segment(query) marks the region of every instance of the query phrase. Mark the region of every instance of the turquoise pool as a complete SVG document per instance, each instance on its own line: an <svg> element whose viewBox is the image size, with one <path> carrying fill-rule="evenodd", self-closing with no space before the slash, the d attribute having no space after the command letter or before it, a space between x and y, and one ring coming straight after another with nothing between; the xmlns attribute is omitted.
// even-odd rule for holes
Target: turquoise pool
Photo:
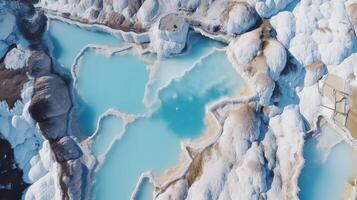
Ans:
<svg viewBox="0 0 357 200"><path fill-rule="evenodd" d="M65 68L69 70L71 68L74 59L78 54L82 48L88 44L92 44L105 45L109 46L118 47L122 45L122 41L115 37L103 31L89 31L85 29L79 28L78 26L65 23L58 20L51 20L49 27L49 37L52 42L54 47L53 54L57 61Z"/></svg>
<svg viewBox="0 0 357 200"><path fill-rule="evenodd" d="M135 187L142 172L149 170L153 171L155 175L161 175L165 169L167 169L178 161L180 150L180 140L187 138L195 138L205 131L204 119L206 106L211 102L223 96L231 96L235 94L243 82L232 68L226 59L224 52L216 51L206 58L183 77L173 82L167 87L160 92L161 107L149 117L140 119L129 125L122 139L117 142L107 154L106 160L96 176L95 191L95 195L96 199L125 199L129 198ZM202 78L201 74L206 74ZM119 188L118 185L124 185Z"/></svg>
<svg viewBox="0 0 357 200"><path fill-rule="evenodd" d="M305 165L301 173L299 180L299 186L301 190L299 196L301 200L318 200L322 199L327 200L332 200L343 199L343 198L347 191L347 187L350 181L356 176L357 160L357 152L344 141L338 142L342 139L335 130L328 124L322 127L321 135L316 138L313 138L307 141L304 148ZM328 154L329 146L333 146Z"/></svg>
<svg viewBox="0 0 357 200"><path fill-rule="evenodd" d="M94 130L94 126L98 120L100 115L110 108L126 113L137 114L144 114L147 110L143 102L145 86L148 80L149 74L146 68L146 63L130 52L125 53L115 54L110 57L102 55L96 54L94 50L90 50L83 55L82 60L79 66L79 76L76 82L76 88L79 95L77 97L78 101L82 101L81 106L81 111L79 116L80 126L81 129L85 135L91 135Z"/></svg>
<svg viewBox="0 0 357 200"><path fill-rule="evenodd" d="M99 54L94 50L89 50L84 53L79 64L78 77L75 83L76 94L75 99L81 111L78 118L81 134L87 136L92 135L97 128L96 134L91 137L92 143L92 152L94 156L104 158L103 163L96 170L93 196L99 200L122 199L129 199L136 185L141 173L151 170L155 175L162 175L165 170L177 164L180 152L180 142L184 139L199 137L205 130L205 113L209 104L224 96L234 96L244 83L228 61L222 44L203 37L198 34L190 34L190 39L189 53L162 60L156 60L154 55L147 55L152 59L144 59L131 51L106 56ZM54 41L54 54L62 66L67 68L85 45L92 44L124 44L114 37L102 32L95 32L83 29L76 26L57 21L51 21L51 37ZM113 109L125 113L139 116L134 121L124 126L123 120L111 115L99 121L100 116L109 109ZM138 199L152 199L152 186L146 181L138 195ZM87 38L76 41L68 42L67 31L73 31L75 35ZM60 32L59 27L66 31Z"/></svg>

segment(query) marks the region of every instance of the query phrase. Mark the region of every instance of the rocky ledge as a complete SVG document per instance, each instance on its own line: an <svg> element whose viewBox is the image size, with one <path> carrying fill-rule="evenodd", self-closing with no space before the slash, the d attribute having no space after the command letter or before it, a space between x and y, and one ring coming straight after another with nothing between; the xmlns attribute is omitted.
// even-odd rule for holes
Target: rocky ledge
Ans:
<svg viewBox="0 0 357 200"><path fill-rule="evenodd" d="M35 139L37 145L42 146L42 150L35 146L33 150L33 157L25 153L26 157L18 157L15 161L26 161L19 165L26 169L26 174L22 175L20 170L14 164L14 157L11 153L9 143L1 139L1 161L1 165L2 181L10 183L0 188L3 191L19 191L10 195L19 195L15 199L19 199L27 185L21 176L26 177L27 181L32 183L26 193L26 198L42 199L49 197L64 199L83 199L82 195L84 190L83 179L86 175L86 168L81 161L82 152L75 138L68 135L67 130L68 112L72 105L68 90L68 86L62 78L52 72L52 61L47 52L47 47L42 37L48 20L42 11L36 11L32 4L27 1L5 1L0 3L0 81L0 101L5 101L8 106L6 113L0 112L0 120L7 120L5 124L0 125L0 131L6 131L1 134L11 141L12 148L27 148L21 147L21 142L28 143L28 137L36 137L37 127L32 123L33 119L38 123L39 132L43 135L43 139L39 138ZM10 126L15 128L15 132L10 133L7 117L10 113L11 120ZM53 191L57 181L62 191ZM33 95L31 99L22 99L27 94L31 94L33 88ZM17 136L22 130L29 136L21 135ZM23 152L32 151L32 149L24 149ZM43 152L45 148L49 148L49 152ZM54 194L60 192L61 198ZM24 112L20 117L15 116ZM29 130L33 131L31 136Z"/></svg>
<svg viewBox="0 0 357 200"><path fill-rule="evenodd" d="M71 106L71 102L67 85L59 76L50 73L49 71L45 72L38 72L43 75L37 77L35 83L35 90L29 109L31 115L37 122L43 134L49 141L57 161L61 166L60 185L63 191L62 199L83 199L82 195L83 193L85 180L86 168L79 159L81 158L82 152L80 148L73 138L68 136L67 129L68 112ZM43 58L47 56L40 55L42 56L35 58ZM48 67L43 68L48 70Z"/></svg>
<svg viewBox="0 0 357 200"><path fill-rule="evenodd" d="M178 14L172 13L161 18L156 26L154 26L155 31L153 31L153 35L151 39L152 45L155 51L161 56L168 56L172 54L177 54L181 52L185 48L186 44L188 30L189 26L186 19L182 16Z"/></svg>
<svg viewBox="0 0 357 200"><path fill-rule="evenodd" d="M161 2L158 0L121 0L113 2L100 0L92 1L81 1L77 6L68 2L52 0L40 0L37 6L43 9L45 12L90 25L97 24L103 25L110 28L112 32L118 33L123 39L130 42L134 41L140 43L148 43L152 51L164 56L180 53L184 48L186 44L187 32L188 28L191 27L211 37L227 42L233 37L237 35L253 29L261 23L261 17L260 12L266 15L274 14L254 9L263 5L252 5L245 2L235 2L222 0L212 1L189 1L183 0L168 2ZM276 3L273 7L284 8L290 1ZM147 37L138 37L138 34L149 36ZM121 30L119 33L115 30Z"/></svg>

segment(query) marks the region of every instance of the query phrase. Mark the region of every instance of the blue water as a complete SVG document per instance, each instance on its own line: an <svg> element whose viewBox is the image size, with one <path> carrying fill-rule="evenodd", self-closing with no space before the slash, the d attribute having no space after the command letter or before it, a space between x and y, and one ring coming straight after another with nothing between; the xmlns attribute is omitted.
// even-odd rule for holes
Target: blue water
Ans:
<svg viewBox="0 0 357 200"><path fill-rule="evenodd" d="M74 59L78 54L83 47L88 44L94 44L112 46L120 47L122 45L122 41L115 37L109 34L102 31L91 31L77 27L77 26L68 24L57 20L51 20L48 33L51 40L54 46L53 55L56 59L64 68L69 69L71 68Z"/></svg>
<svg viewBox="0 0 357 200"><path fill-rule="evenodd" d="M166 122L171 130L181 138L194 138L199 136L204 127L205 106L209 103L223 96L232 96L244 82L238 75L230 64L226 57L225 52L218 52L218 51L206 57L206 58L185 76L181 79L174 81L171 85L160 92L161 107L156 114Z"/></svg>
<svg viewBox="0 0 357 200"><path fill-rule="evenodd" d="M158 99L158 93L161 88L168 85L172 79L178 78L184 75L185 72L193 68L194 63L199 61L201 57L208 55L215 48L223 47L223 44L216 41L211 40L200 35L196 33L190 34L189 40L192 45L190 47L189 55L177 56L169 59L157 60L155 64L157 67L157 71L155 74L154 80L148 84L147 93L145 99L150 106L156 103Z"/></svg>
<svg viewBox="0 0 357 200"><path fill-rule="evenodd" d="M96 123L100 115L110 108L113 108L122 112L136 114L144 113L146 110L145 106L142 100L144 94L145 86L148 80L148 73L145 62L139 59L131 53L120 54L116 54L110 57L97 54L92 50L85 53L80 64L79 77L76 83L79 95L82 99L81 108L82 110L79 116L80 127L83 132L82 134L89 135L93 133Z"/></svg>
<svg viewBox="0 0 357 200"><path fill-rule="evenodd" d="M132 112L142 112L145 108L142 103L142 95L147 79L147 72L144 64L139 61L131 55L126 55L127 59L116 55L109 58L95 54L92 50L85 53L80 66L80 74L83 74L80 79L78 85L81 97L74 93L74 97L80 104L80 112L78 117L81 135L86 136L92 135L96 127L96 122L101 114L111 107L125 111ZM51 20L49 28L49 37L53 44L53 55L61 66L69 73L75 58L84 47L89 44L104 45L112 47L121 47L123 43L121 40L103 31L93 31L81 28L75 25L68 24L57 20ZM116 64L124 61L126 62L122 65ZM120 98L126 94L129 98ZM132 101L136 104L128 104L128 101ZM129 67L130 64L134 67Z"/></svg>
<svg viewBox="0 0 357 200"><path fill-rule="evenodd" d="M153 198L149 198L153 196L154 187L153 186L149 181L148 179L145 179L142 184L140 188L140 190L137 195L136 198L138 200L148 200Z"/></svg>
<svg viewBox="0 0 357 200"><path fill-rule="evenodd" d="M104 154L108 149L110 146L114 141L114 139L120 136L124 128L124 125L123 120L116 116L111 115L106 117L101 120L99 128L97 132L93 137L93 143L91 147L91 148L93 155L97 157Z"/></svg>
<svg viewBox="0 0 357 200"><path fill-rule="evenodd" d="M205 59L181 79L171 83L171 85L160 92L161 107L149 118L144 118L130 124L122 140L118 141L107 155L107 159L96 176L96 184L95 195L96 199L110 200L111 199L128 199L135 187L137 181L141 173L148 170L152 170L157 175L161 175L163 171L177 162L180 149L180 141L185 138L194 138L199 136L205 130L204 118L205 106L209 103L223 96L233 96L243 82L237 75L227 60L224 52L216 52Z"/></svg>
<svg viewBox="0 0 357 200"><path fill-rule="evenodd" d="M122 120L111 117L101 120L99 132L93 139L92 151L95 157L107 152L105 161L96 174L93 195L97 200L124 199L129 199L136 185L141 173L150 170L156 175L162 175L165 170L177 164L180 151L180 143L182 139L199 137L205 130L205 108L211 103L221 97L235 95L243 82L226 58L225 52L214 50L223 46L222 44L205 38L197 34L192 34L189 39L193 46L188 54L154 62L157 68L153 82L148 83L148 74L147 67L153 64L145 62L132 53L120 54L108 57L97 54L91 50L85 53L80 64L78 81L75 83L78 95L75 99L81 109L78 120L83 135L91 135L95 130L99 116L110 107L123 112L138 114L153 112L147 117L142 117L127 125L121 139L116 141L113 146L109 149L113 141L124 129ZM105 33L88 31L75 26L52 20L50 30L55 49L54 55L65 68L72 64L73 60L83 46L87 44L98 43L111 45L122 42ZM152 199L152 189L149 184L145 183L144 188L139 195L139 199ZM149 102L160 106L146 108L143 102L145 98ZM73 34L81 39L69 40L67 36ZM196 63L203 56L202 62ZM147 87L147 93L143 90Z"/></svg>
<svg viewBox="0 0 357 200"><path fill-rule="evenodd" d="M176 135L170 131L164 121L157 119L149 119L145 118L137 121L127 127L127 130L121 140L116 143L109 152L103 165L96 176L96 179L94 195L96 200L124 199L129 199L136 185L141 173L150 169L158 174L177 162L180 149Z"/></svg>
<svg viewBox="0 0 357 200"><path fill-rule="evenodd" d="M327 153L318 147L319 138L314 138L306 142L304 150L305 165L301 173L299 180L299 186L301 190L299 196L301 200L338 200L343 199L344 194L346 191L346 186L350 180L351 182L356 173L357 159L356 151L351 148L346 142L342 142L333 147L326 160L324 158L324 153ZM325 125L322 129L322 134L338 134L329 125Z"/></svg>

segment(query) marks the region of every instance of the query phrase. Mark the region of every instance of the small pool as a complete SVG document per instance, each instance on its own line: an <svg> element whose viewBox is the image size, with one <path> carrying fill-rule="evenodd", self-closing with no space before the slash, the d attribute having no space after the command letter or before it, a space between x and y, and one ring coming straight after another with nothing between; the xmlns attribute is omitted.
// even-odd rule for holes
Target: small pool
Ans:
<svg viewBox="0 0 357 200"><path fill-rule="evenodd" d="M299 196L301 200L337 200L344 199L343 197L347 195L350 182L354 182L354 178L356 178L357 172L357 152L345 142L340 140L342 139L335 130L330 125L326 124L322 128L321 134L317 138L313 138L307 141L304 148L305 165L301 173L299 180L299 186L301 190Z"/></svg>

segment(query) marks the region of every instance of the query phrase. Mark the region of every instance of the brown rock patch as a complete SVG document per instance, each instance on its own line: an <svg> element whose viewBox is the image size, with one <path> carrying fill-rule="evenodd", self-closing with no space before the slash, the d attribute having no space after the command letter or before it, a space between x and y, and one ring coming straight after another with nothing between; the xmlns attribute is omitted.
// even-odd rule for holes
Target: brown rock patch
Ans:
<svg viewBox="0 0 357 200"><path fill-rule="evenodd" d="M6 101L10 109L14 107L15 103L17 100L21 100L21 92L23 88L23 86L28 80L28 78L26 74L26 71L22 69L17 70L1 69L0 67L0 101Z"/></svg>

